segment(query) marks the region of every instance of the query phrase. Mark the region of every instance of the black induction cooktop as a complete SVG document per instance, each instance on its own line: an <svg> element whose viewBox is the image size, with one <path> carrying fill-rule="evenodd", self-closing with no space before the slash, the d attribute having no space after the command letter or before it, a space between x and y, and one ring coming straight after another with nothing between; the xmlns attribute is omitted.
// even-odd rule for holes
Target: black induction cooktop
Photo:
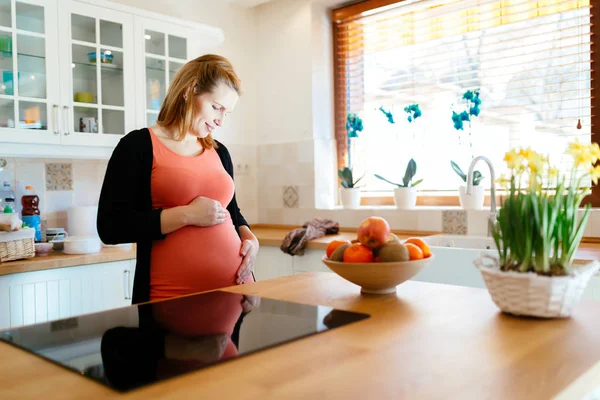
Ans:
<svg viewBox="0 0 600 400"><path fill-rule="evenodd" d="M324 306L314 306L217 291L123 308L56 321L0 331L0 340L21 348L119 391L126 391L243 356L258 351L368 318L368 315L342 311Z"/></svg>

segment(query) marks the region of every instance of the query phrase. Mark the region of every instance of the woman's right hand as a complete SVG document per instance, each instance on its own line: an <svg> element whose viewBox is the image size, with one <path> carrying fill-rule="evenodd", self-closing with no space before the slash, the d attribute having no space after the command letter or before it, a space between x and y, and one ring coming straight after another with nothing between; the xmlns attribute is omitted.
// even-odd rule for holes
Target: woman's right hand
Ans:
<svg viewBox="0 0 600 400"><path fill-rule="evenodd" d="M227 210L218 201L202 196L198 196L186 206L186 211L187 225L191 225L203 227L211 226L225 222L227 215Z"/></svg>

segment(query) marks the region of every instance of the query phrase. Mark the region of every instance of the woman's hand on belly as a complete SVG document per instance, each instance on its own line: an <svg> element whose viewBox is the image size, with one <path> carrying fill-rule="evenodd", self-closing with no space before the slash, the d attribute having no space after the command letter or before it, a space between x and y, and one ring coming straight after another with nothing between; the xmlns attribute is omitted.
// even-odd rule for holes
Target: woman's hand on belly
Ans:
<svg viewBox="0 0 600 400"><path fill-rule="evenodd" d="M224 223L226 220L229 212L216 200L201 196L198 196L185 207L185 211L186 225L190 225L202 227L206 227Z"/></svg>
<svg viewBox="0 0 600 400"><path fill-rule="evenodd" d="M242 262L236 274L236 284L241 284L248 280L254 270L254 267L259 247L258 241L255 239L251 240L243 240L240 250L240 255L243 257Z"/></svg>

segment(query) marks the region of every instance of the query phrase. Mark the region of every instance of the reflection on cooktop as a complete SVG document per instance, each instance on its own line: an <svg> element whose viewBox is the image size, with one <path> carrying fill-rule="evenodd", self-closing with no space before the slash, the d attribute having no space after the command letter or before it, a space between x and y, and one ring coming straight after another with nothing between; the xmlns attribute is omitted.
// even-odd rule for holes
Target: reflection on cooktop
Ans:
<svg viewBox="0 0 600 400"><path fill-rule="evenodd" d="M368 315L342 311L323 306L314 306L219 291L129 307L8 330L0 332L1 340L33 353L119 391L126 391L195 370L367 318Z"/></svg>

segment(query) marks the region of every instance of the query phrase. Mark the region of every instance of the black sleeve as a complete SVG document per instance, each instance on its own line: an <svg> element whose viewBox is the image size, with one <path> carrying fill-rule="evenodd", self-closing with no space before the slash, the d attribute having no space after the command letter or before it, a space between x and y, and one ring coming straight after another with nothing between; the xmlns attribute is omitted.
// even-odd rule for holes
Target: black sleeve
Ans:
<svg viewBox="0 0 600 400"><path fill-rule="evenodd" d="M97 222L98 233L102 241L106 244L133 243L165 238L161 230L160 215L163 209L152 209L150 186L150 179L152 163L152 153L151 142L147 144L144 137L138 130L124 137L116 147L109 161L100 195Z"/></svg>
<svg viewBox="0 0 600 400"><path fill-rule="evenodd" d="M249 225L243 216L237 204L236 198L235 191L233 197L227 208L231 216L237 216L238 227L237 225L235 229L239 231L239 227L243 225L250 227ZM231 157L226 147L222 144L218 142L220 156L224 167L233 180L234 178L233 169L233 165Z"/></svg>

